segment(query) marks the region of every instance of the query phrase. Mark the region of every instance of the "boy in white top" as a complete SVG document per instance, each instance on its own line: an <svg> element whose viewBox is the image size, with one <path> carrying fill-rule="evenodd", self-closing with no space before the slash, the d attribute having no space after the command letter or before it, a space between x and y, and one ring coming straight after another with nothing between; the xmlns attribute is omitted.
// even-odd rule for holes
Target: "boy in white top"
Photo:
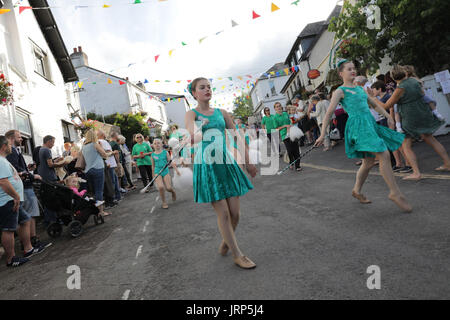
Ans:
<svg viewBox="0 0 450 320"><path fill-rule="evenodd" d="M105 161L106 165L107 165L107 169L111 178L111 181L114 186L115 192L115 201L118 202L121 200L120 187L117 175L116 176L115 169L117 166L118 155L119 151L112 151L111 145L105 140L106 136L104 132L100 130L98 130L97 134L99 142L107 154L110 155Z"/></svg>

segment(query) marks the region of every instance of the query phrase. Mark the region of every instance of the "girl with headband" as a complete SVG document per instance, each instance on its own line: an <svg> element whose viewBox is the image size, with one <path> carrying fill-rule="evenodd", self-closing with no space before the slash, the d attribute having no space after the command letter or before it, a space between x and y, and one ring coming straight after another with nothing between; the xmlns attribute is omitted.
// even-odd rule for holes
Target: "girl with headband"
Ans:
<svg viewBox="0 0 450 320"><path fill-rule="evenodd" d="M351 195L364 204L372 202L361 193L363 185L368 176L370 170L374 165L375 155L379 160L380 172L390 190L388 198L394 202L400 209L406 212L411 212L412 208L401 192L395 180L390 160L389 150L393 151L398 149L402 144L405 138L403 134L377 124L369 109L369 104L378 112L386 117L391 124L395 121L392 118L387 112L372 101L362 87L353 85L353 81L356 76L356 69L354 65L351 61L343 60L338 65L339 74L344 82L333 94L330 105L323 121L321 135L314 145L319 146L324 142L326 130L329 124L330 119L339 102L340 102L349 116L346 126L345 135L345 147L346 153L349 158L359 158L363 159L362 164L356 175L356 181Z"/></svg>
<svg viewBox="0 0 450 320"><path fill-rule="evenodd" d="M191 110L186 113L185 120L186 127L190 134L192 144L199 142L195 148L193 178L194 201L198 203L211 203L218 217L218 226L223 239L219 251L224 257L230 249L234 262L240 267L246 269L256 268L256 264L243 254L238 246L235 236L235 230L239 221L240 202L239 197L244 195L253 187L245 174L232 157L226 148L225 129L234 129L235 125L229 115L225 110L210 108L210 102L212 95L211 85L206 78L197 78L190 83L188 90L198 103L197 108ZM245 142L241 141L241 145L245 146L245 168L252 177L256 176L256 167L249 163L248 146ZM200 121L204 123L201 128L203 136L194 135Z"/></svg>

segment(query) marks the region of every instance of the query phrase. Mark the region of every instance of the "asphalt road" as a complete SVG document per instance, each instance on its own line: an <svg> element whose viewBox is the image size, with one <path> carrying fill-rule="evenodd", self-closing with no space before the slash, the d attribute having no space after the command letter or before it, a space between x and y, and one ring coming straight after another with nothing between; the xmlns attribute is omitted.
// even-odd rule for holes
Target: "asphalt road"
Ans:
<svg viewBox="0 0 450 320"><path fill-rule="evenodd" d="M219 256L218 247L221 241L215 214L210 205L195 204L192 199L192 191L178 192L178 201L170 206L169 210L163 210L157 192L144 195L135 192L129 194L103 225L95 226L91 219L85 226L84 232L79 238L71 239L66 230L61 238L53 239L54 245L22 267L14 269L5 268L4 256L0 261L0 299L128 299L132 300L161 299L363 299L450 299L450 173L435 173L432 169L440 165L440 161L430 148L423 143L418 143L415 147L423 173L428 174L427 179L417 182L398 181L401 189L415 208L412 214L403 213L387 198L388 189L374 168L363 191L374 203L364 206L350 196L357 168L352 160L346 159L343 143L328 153L317 149L304 158L304 172L298 173L289 170L280 176L257 176L253 181L255 188L241 199L241 219L237 231L237 239L242 251L258 264L255 270L243 270L235 266L230 256ZM381 289L369 290L367 286L367 268L374 265L380 268ZM79 266L81 274L81 289L67 289L68 266ZM450 152L450 135L438 138ZM42 234L43 241L49 236Z"/></svg>

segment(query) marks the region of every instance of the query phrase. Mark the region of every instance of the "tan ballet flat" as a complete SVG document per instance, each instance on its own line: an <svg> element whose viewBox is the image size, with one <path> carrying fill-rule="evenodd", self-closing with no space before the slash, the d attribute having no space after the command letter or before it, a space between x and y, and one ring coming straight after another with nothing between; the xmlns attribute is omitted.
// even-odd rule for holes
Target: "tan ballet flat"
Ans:
<svg viewBox="0 0 450 320"><path fill-rule="evenodd" d="M162 208L164 209L168 209L169 208L168 204L164 203L163 205L162 203Z"/></svg>
<svg viewBox="0 0 450 320"><path fill-rule="evenodd" d="M368 204L372 202L371 201L367 199L364 195L356 193L355 191L352 191L352 196L357 199L362 203L364 204Z"/></svg>
<svg viewBox="0 0 450 320"><path fill-rule="evenodd" d="M234 259L235 264L244 269L252 269L256 267L256 264L247 257L245 256L241 256L239 257Z"/></svg>

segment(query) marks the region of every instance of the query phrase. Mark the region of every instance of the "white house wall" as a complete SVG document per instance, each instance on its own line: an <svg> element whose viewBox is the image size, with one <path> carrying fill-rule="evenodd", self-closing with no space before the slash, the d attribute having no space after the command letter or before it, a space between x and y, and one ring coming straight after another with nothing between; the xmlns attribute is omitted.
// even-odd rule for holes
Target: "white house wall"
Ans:
<svg viewBox="0 0 450 320"><path fill-rule="evenodd" d="M14 87L14 107L0 107L0 134L4 134L8 130L16 128L16 106L29 113L32 129L32 137L36 146L41 145L44 136L50 134L56 138L55 145L52 151L56 155L62 153L64 140L61 120L71 121L67 106L65 86L61 72L51 52L35 18L32 10L25 10L19 17L18 7L6 14L0 15L0 68ZM51 82L35 72L31 40L46 53ZM11 0L5 0L5 8L11 8ZM29 1L23 1L21 5L27 6ZM31 157L27 157L28 162Z"/></svg>
<svg viewBox="0 0 450 320"><path fill-rule="evenodd" d="M184 121L186 112L189 110L188 106L186 103L185 99L181 99L179 102L177 98L175 101L167 102L165 102L166 109L169 125L176 124L177 124L179 128L185 128L185 123Z"/></svg>

